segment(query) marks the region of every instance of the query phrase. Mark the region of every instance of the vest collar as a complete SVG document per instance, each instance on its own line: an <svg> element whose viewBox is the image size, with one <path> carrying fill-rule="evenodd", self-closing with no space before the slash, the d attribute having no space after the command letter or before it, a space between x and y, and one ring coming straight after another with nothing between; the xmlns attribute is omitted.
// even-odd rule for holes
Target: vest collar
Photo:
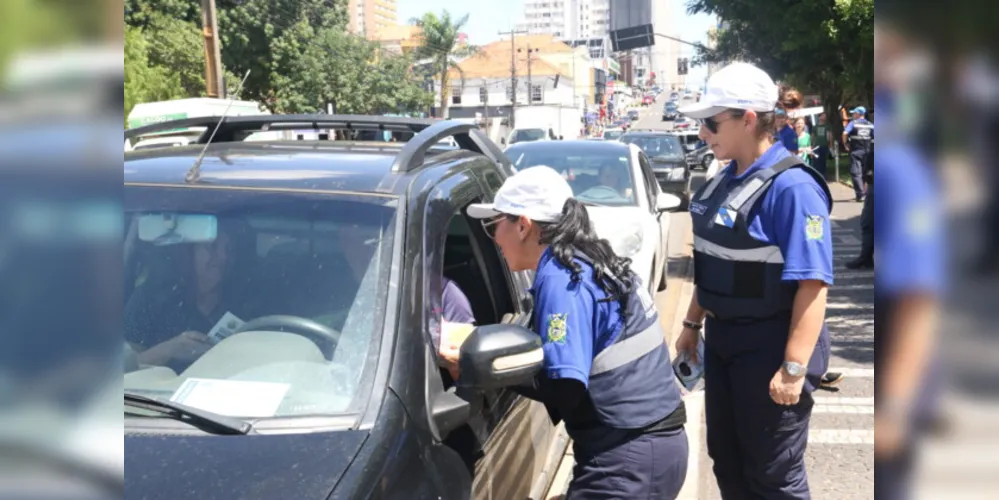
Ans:
<svg viewBox="0 0 999 500"><path fill-rule="evenodd" d="M783 159L790 156L790 154L781 142L776 142L762 155L744 172L738 176L734 175L738 168L737 162L733 160L727 168L726 172L731 174L731 180L740 181L750 176L761 169L768 168Z"/></svg>

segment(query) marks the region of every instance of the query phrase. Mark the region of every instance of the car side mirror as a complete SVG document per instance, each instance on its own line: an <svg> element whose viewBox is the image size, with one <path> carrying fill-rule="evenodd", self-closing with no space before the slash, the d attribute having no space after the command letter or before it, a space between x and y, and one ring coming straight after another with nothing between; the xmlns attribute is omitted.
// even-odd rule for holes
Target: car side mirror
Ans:
<svg viewBox="0 0 999 500"><path fill-rule="evenodd" d="M506 324L496 324L477 327L462 344L459 359L460 376L458 382L458 389L478 391L486 391L528 383L542 367L544 356L540 336L524 327Z"/></svg>
<svg viewBox="0 0 999 500"><path fill-rule="evenodd" d="M668 193L659 193L656 202L656 210L659 212L670 212L674 211L681 206L682 200L675 195Z"/></svg>

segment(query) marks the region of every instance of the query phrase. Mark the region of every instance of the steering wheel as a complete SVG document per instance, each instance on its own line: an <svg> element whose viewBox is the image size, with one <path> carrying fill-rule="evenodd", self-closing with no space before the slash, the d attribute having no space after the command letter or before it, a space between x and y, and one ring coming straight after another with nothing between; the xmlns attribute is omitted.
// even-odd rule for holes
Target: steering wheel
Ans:
<svg viewBox="0 0 999 500"><path fill-rule="evenodd" d="M580 198L587 198L595 200L620 199L624 197L615 189L608 186L598 185L590 188L577 196Z"/></svg>
<svg viewBox="0 0 999 500"><path fill-rule="evenodd" d="M305 337L315 343L320 349L327 360L331 360L341 334L335 330L316 321L301 317L288 315L271 315L254 319L244 324L234 332L234 335L251 331L276 331L292 333Z"/></svg>

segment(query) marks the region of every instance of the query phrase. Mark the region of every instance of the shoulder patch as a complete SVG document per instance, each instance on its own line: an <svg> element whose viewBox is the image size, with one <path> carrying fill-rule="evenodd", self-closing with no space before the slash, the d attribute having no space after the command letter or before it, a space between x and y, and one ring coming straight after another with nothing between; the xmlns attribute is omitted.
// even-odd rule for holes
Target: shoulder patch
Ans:
<svg viewBox="0 0 999 500"><path fill-rule="evenodd" d="M564 344L566 340L567 332L567 314L563 313L561 314L549 314L547 320L547 340L549 343Z"/></svg>
<svg viewBox="0 0 999 500"><path fill-rule="evenodd" d="M810 215L806 217L806 226L805 228L807 239L812 240L821 240L824 236L824 217L821 216Z"/></svg>

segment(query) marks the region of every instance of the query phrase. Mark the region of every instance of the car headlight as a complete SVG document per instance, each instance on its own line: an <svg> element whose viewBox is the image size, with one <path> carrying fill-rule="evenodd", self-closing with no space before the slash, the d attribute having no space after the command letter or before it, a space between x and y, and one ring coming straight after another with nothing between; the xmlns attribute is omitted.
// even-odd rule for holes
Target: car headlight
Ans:
<svg viewBox="0 0 999 500"><path fill-rule="evenodd" d="M636 228L636 230L626 234L619 238L616 245L612 245L614 246L615 253L622 257L632 257L638 254L642 247L643 243L643 235L640 228Z"/></svg>

